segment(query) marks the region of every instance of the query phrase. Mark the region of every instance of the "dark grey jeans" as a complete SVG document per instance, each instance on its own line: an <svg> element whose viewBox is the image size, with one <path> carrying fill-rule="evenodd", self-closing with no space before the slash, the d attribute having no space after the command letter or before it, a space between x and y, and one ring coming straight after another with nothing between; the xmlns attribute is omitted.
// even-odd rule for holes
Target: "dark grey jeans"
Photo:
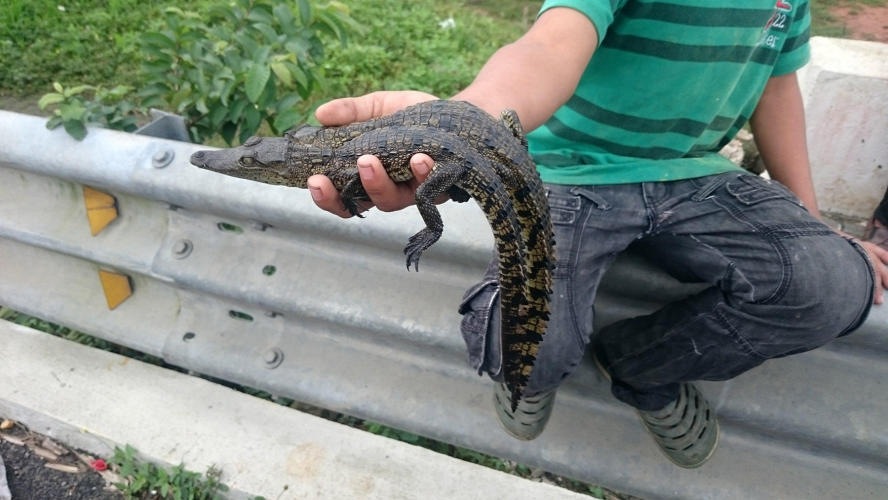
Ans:
<svg viewBox="0 0 888 500"><path fill-rule="evenodd" d="M667 305L653 314L620 321L603 329L594 336L595 353L613 377L612 392L618 399L642 410L658 410L676 398L680 382L699 380L727 380L770 359L811 350L854 330L864 321L873 300L874 280L871 264L861 246L840 236L809 214L787 187L747 173L732 172L694 179L670 182L589 186L546 185L555 228L557 259L551 317L528 388L528 396L553 389L578 366L592 333L593 303L600 280L617 255L632 244L680 280L708 282L712 286L695 295ZM460 312L464 314L462 328L472 367L501 381L498 292L494 261L484 280L467 292Z"/></svg>

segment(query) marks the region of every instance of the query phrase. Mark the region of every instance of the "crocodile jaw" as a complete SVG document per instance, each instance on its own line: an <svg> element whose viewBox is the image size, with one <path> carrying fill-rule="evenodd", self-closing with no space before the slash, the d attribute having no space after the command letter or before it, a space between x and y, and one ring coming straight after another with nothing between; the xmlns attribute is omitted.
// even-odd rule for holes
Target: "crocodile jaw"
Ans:
<svg viewBox="0 0 888 500"><path fill-rule="evenodd" d="M200 168L236 177L273 184L288 184L288 179L283 175L286 170L287 145L286 140L279 138L254 138L249 139L241 146L229 149L213 150L203 150L193 153L190 159L191 163Z"/></svg>

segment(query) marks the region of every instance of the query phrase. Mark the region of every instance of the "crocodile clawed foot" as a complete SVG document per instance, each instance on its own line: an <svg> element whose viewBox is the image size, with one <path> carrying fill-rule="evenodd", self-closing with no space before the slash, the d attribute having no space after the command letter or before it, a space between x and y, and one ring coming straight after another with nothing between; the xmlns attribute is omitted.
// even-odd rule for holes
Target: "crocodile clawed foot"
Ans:
<svg viewBox="0 0 888 500"><path fill-rule="evenodd" d="M418 265L422 252L431 246L439 238L431 230L425 228L409 238L408 243L403 250L407 257L406 262L408 271L413 264L415 270L418 271Z"/></svg>
<svg viewBox="0 0 888 500"><path fill-rule="evenodd" d="M353 216L356 216L360 218L365 218L361 213L360 207L358 206L357 202L351 199L343 200L342 201L345 209Z"/></svg>

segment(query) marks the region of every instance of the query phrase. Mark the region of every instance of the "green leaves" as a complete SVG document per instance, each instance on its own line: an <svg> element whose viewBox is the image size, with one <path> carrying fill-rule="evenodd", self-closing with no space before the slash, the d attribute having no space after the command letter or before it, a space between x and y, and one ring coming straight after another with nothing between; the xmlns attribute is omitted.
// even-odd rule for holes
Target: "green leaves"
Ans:
<svg viewBox="0 0 888 500"><path fill-rule="evenodd" d="M103 126L114 129L130 131L136 129L134 113L137 109L123 98L133 89L131 87L119 85L109 90L88 85L83 85L65 88L59 82L54 82L53 87L56 92L44 94L37 103L41 110L54 106L53 114L46 124L48 130L63 126L67 133L77 140L82 140L87 134L87 125ZM88 100L85 96L88 92L92 92L92 98Z"/></svg>
<svg viewBox="0 0 888 500"><path fill-rule="evenodd" d="M355 25L342 9L323 7L315 8L309 0L299 0L297 16L286 3L267 0L235 0L229 7L213 6L202 15L176 8L165 9L166 23L164 30L145 34L140 38L144 58L143 67L146 83L137 94L153 106L163 106L183 115L196 143L217 134L229 143L254 135L264 121L273 133L280 133L305 119L307 106L303 101L319 86L323 48L321 34L329 34L331 18L341 26ZM343 29L339 41L344 41L347 34Z"/></svg>
<svg viewBox="0 0 888 500"><path fill-rule="evenodd" d="M253 64L248 73L246 78L245 87L246 94L250 102L256 103L261 95L264 88L267 83L270 76L270 67L263 62L258 62Z"/></svg>
<svg viewBox="0 0 888 500"><path fill-rule="evenodd" d="M290 87L293 85L293 80L292 75L286 65L282 62L275 62L270 65L271 69L275 75L285 86Z"/></svg>
<svg viewBox="0 0 888 500"><path fill-rule="evenodd" d="M228 487L221 483L221 471L213 465L209 468L203 478L200 474L188 471L180 464L168 470L147 462L140 462L136 457L136 450L127 444L124 449L116 448L110 461L116 468L116 472L122 477L123 482L113 484L128 498L152 498L202 500L209 500L220 498L220 493L228 491Z"/></svg>
<svg viewBox="0 0 888 500"><path fill-rule="evenodd" d="M45 109L48 105L56 104L65 100L65 96L60 93L49 93L43 95L38 102L38 106L41 110Z"/></svg>
<svg viewBox="0 0 888 500"><path fill-rule="evenodd" d="M62 125L73 137L82 138L86 133L86 126L93 123L116 128L135 128L131 112L146 107L159 107L183 115L193 141L201 142L217 134L229 143L254 135L264 122L272 133L277 134L303 121L308 113L309 105L305 101L318 89L322 80L323 36L344 42L357 25L340 4L315 5L311 0L295 1L296 13L287 3L268 0L235 0L227 6L216 5L199 14L176 7L163 9L164 24L161 28L138 35L143 83L135 94L120 88L108 90L82 86L65 88L58 84L39 101L42 107L57 107L47 126L53 128Z"/></svg>

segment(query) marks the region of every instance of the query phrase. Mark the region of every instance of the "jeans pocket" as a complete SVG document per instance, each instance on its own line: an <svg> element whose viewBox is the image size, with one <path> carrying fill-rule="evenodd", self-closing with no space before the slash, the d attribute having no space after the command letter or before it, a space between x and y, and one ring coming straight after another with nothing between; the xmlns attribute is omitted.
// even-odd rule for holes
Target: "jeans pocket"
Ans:
<svg viewBox="0 0 888 500"><path fill-rule="evenodd" d="M495 379L502 378L502 360L499 334L501 322L501 315L499 299L500 295L499 285L496 280L485 280L469 289L464 296L458 312L463 316L461 323L461 332L467 348L469 365L480 374L486 373Z"/></svg>
<svg viewBox="0 0 888 500"><path fill-rule="evenodd" d="M727 182L725 185L726 190L737 200L744 205L749 206L757 204L768 200L779 199L783 199L791 202L799 206L803 206L799 199L787 188L775 181L754 175L743 174Z"/></svg>

